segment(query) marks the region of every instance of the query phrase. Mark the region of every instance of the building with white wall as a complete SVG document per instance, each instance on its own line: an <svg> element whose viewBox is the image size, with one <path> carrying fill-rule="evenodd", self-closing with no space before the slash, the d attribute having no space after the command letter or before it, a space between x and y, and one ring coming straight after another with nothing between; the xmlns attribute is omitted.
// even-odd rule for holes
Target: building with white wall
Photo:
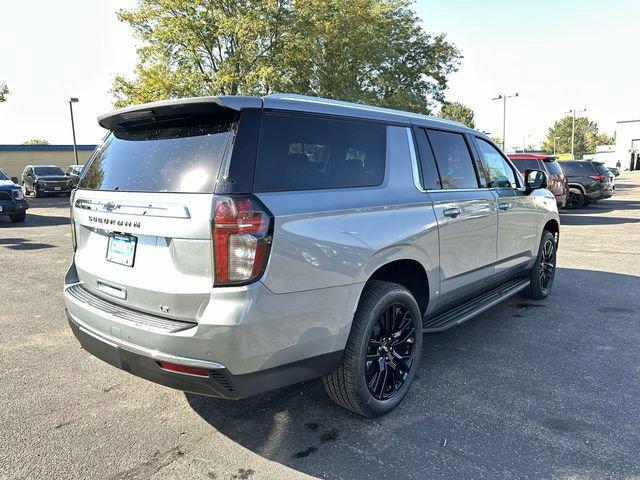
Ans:
<svg viewBox="0 0 640 480"><path fill-rule="evenodd" d="M620 161L621 167L624 170L632 169L635 170L640 170L640 119L634 120L618 121L616 131L616 161Z"/></svg>

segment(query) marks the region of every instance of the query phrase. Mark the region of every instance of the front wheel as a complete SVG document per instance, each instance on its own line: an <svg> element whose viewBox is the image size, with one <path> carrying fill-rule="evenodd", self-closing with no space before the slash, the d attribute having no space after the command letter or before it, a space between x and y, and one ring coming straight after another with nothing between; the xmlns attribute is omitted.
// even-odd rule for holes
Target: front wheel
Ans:
<svg viewBox="0 0 640 480"><path fill-rule="evenodd" d="M358 308L356 312L343 359L336 371L323 379L326 391L331 399L340 406L355 413L371 418L390 412L404 399L411 385L417 369L422 349L422 319L418 305L412 294L403 286L393 283L372 280L365 288Z"/></svg>
<svg viewBox="0 0 640 480"><path fill-rule="evenodd" d="M14 223L21 223L25 221L26 217L26 212L21 212L19 213L18 213L10 215L10 220Z"/></svg>
<svg viewBox="0 0 640 480"><path fill-rule="evenodd" d="M553 233L545 230L543 233L537 258L534 265L530 271L530 284L522 293L524 297L540 300L546 298L550 293L554 280L556 268L556 254L557 248L556 239Z"/></svg>

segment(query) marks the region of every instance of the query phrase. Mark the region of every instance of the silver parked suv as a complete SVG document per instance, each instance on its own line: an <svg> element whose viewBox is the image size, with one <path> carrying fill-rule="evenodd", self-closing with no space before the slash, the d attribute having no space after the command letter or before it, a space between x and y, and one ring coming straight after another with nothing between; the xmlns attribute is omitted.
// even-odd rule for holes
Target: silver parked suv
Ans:
<svg viewBox="0 0 640 480"><path fill-rule="evenodd" d="M196 98L139 105L103 115L97 121L110 132L88 162L71 202L74 258L65 279L64 294L69 323L82 346L98 358L148 380L190 392L235 399L321 376L330 397L342 407L367 417L383 414L397 406L410 388L421 354L423 333L441 331L462 322L519 292L538 300L548 296L553 283L560 222L554 197L547 189L544 172L526 171L524 179L488 137L456 123L414 114L335 101L291 95L271 95L263 98L239 96Z"/></svg>

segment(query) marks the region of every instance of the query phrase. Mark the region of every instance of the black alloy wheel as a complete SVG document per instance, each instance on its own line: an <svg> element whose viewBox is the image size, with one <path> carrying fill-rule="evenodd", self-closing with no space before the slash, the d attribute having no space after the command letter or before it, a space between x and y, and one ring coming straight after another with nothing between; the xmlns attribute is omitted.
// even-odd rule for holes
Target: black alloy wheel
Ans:
<svg viewBox="0 0 640 480"><path fill-rule="evenodd" d="M542 236L538 253L534 264L529 272L529 285L522 291L522 295L528 298L541 300L545 298L550 294L554 280L556 271L557 247L557 238L555 234L544 229Z"/></svg>
<svg viewBox="0 0 640 480"><path fill-rule="evenodd" d="M545 294L549 292L555 271L555 242L551 239L545 239L540 257L540 266L539 270L540 284L541 288Z"/></svg>
<svg viewBox="0 0 640 480"><path fill-rule="evenodd" d="M421 310L411 292L404 286L390 282L378 280L370 280L364 288L351 328L342 360L335 371L323 378L325 388L330 398L340 406L352 412L369 418L387 414L400 404L409 391L418 368L423 345Z"/></svg>
<svg viewBox="0 0 640 480"><path fill-rule="evenodd" d="M365 372L365 378L370 394L378 400L386 400L396 395L406 380L413 364L415 353L416 335L415 322L407 308L399 304L395 304L386 308L379 316L370 333L367 350Z"/></svg>

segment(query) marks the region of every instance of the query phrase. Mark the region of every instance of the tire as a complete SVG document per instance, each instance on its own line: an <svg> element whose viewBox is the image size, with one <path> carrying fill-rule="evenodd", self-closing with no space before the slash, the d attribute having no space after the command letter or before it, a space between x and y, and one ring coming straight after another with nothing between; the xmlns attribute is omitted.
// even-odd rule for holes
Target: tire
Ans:
<svg viewBox="0 0 640 480"><path fill-rule="evenodd" d="M556 239L553 233L544 229L540 244L539 251L534 264L530 271L530 283L528 287L522 291L522 296L532 299L539 300L546 298L549 294L553 285L556 268L557 248Z"/></svg>
<svg viewBox="0 0 640 480"><path fill-rule="evenodd" d="M565 207L569 209L577 209L582 208L585 204L585 197L583 193L579 192L577 193L573 192L569 192L567 196L566 206Z"/></svg>
<svg viewBox="0 0 640 480"><path fill-rule="evenodd" d="M346 346L343 359L335 372L323 378L325 388L330 398L337 404L347 410L369 418L386 414L395 408L405 397L414 378L418 366L422 348L422 319L418 305L412 294L404 287L398 284L380 281L371 281L363 292Z"/></svg>
<svg viewBox="0 0 640 480"><path fill-rule="evenodd" d="M26 212L21 212L19 213L18 213L10 215L10 220L14 223L21 223L25 221L26 217Z"/></svg>

